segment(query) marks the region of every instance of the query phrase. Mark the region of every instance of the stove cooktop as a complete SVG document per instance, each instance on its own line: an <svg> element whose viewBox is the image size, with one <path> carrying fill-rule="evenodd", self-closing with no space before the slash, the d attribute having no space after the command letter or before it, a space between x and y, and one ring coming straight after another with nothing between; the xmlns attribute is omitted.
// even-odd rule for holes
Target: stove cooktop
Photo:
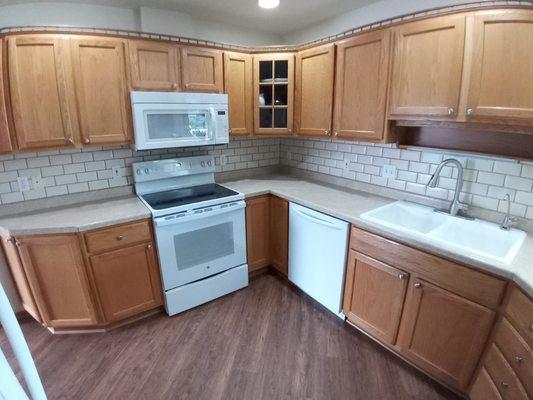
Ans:
<svg viewBox="0 0 533 400"><path fill-rule="evenodd" d="M155 210L163 210L181 206L213 200L222 199L226 197L239 195L239 193L215 183L206 184L165 191L146 194L142 195L142 197L149 206Z"/></svg>

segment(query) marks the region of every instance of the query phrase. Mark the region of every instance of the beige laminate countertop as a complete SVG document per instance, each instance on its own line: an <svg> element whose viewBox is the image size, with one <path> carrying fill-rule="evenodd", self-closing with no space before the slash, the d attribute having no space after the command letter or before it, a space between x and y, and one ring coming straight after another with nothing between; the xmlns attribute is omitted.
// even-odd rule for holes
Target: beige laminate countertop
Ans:
<svg viewBox="0 0 533 400"><path fill-rule="evenodd" d="M507 265L472 256L457 250L444 248L427 241L385 228L361 219L361 214L378 207L395 201L395 200L360 191L345 190L341 188L281 175L274 175L231 181L225 181L224 185L243 193L247 198L263 194L271 194L344 220L369 231L457 261L513 280L533 297L533 234L528 234L519 252L511 264ZM12 236L23 235L80 232L121 223L133 221L150 217L150 211L135 195L124 197L90 202L21 214L0 218L0 228Z"/></svg>
<svg viewBox="0 0 533 400"><path fill-rule="evenodd" d="M383 227L361 219L361 214L373 209L395 201L391 199L364 192L350 191L317 183L284 176L268 176L255 179L246 179L234 181L227 181L222 184L251 197L269 193L349 222L356 226L375 233L457 261L513 280L528 293L533 297L533 234L528 234L519 252L512 263L508 265L465 254L459 250L443 248L430 242Z"/></svg>
<svg viewBox="0 0 533 400"><path fill-rule="evenodd" d="M152 217L149 210L135 195L124 197L116 198L65 206L26 213L0 218L0 228L12 236L77 232L143 219Z"/></svg>

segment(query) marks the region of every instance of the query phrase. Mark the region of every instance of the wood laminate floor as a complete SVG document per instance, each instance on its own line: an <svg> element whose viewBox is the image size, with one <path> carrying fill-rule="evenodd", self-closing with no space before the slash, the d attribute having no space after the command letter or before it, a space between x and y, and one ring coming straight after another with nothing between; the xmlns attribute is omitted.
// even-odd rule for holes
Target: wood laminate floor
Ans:
<svg viewBox="0 0 533 400"><path fill-rule="evenodd" d="M278 276L268 273L254 277L247 288L171 318L162 313L104 334L58 335L54 336L34 321L25 321L22 326L42 379L49 399L263 399L334 399L425 400L458 399L455 395L440 386L331 314ZM12 356L4 335L0 330L0 346L12 362Z"/></svg>

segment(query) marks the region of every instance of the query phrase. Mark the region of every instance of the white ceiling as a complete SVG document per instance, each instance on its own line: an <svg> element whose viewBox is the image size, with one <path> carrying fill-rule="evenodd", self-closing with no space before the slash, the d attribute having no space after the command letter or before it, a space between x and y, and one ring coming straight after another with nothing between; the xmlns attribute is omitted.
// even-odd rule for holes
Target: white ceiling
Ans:
<svg viewBox="0 0 533 400"><path fill-rule="evenodd" d="M262 9L257 4L257 0L124 0L55 0L55 2L80 3L96 4L129 8L137 8L142 6L173 10L187 13L199 18L266 32L279 35L284 35L311 26L315 23L368 4L376 2L379 0L280 0L280 6L274 9ZM38 0L0 0L0 5L22 3L43 2Z"/></svg>

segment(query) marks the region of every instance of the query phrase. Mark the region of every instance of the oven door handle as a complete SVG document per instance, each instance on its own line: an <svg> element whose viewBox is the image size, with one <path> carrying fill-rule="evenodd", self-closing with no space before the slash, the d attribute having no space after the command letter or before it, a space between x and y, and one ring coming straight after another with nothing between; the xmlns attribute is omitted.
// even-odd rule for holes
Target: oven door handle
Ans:
<svg viewBox="0 0 533 400"><path fill-rule="evenodd" d="M169 219L165 219L166 217L155 218L154 221L155 226L158 227L166 226L200 219L218 215L231 212L245 208L245 201L240 201L238 202L229 204L228 206L222 208L218 208L208 211L199 212L188 214L182 217Z"/></svg>

